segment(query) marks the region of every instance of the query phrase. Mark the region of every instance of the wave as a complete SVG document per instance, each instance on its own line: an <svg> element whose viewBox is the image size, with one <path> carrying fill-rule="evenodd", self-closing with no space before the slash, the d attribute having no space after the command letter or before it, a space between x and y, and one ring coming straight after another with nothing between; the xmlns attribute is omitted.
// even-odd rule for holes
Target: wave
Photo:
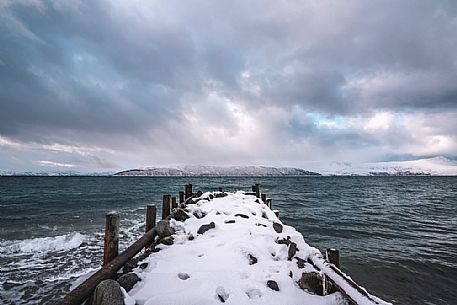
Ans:
<svg viewBox="0 0 457 305"><path fill-rule="evenodd" d="M89 236L76 232L67 234L58 236L50 237L45 237L22 240L4 241L0 242L0 253L5 254L44 254L53 251L63 251L73 249L78 247L84 242L88 241Z"/></svg>

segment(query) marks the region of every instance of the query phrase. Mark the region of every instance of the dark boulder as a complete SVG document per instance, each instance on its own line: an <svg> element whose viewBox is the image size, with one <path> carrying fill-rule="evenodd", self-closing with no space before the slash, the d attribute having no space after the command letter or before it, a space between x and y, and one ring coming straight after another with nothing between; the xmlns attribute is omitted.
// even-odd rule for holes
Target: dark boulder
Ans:
<svg viewBox="0 0 457 305"><path fill-rule="evenodd" d="M138 267L139 258L137 257L135 258L133 258L124 264L123 269L123 273L128 273L132 272L133 269Z"/></svg>
<svg viewBox="0 0 457 305"><path fill-rule="evenodd" d="M123 275L117 279L117 281L120 285L120 286L124 288L127 292L131 290L137 282L141 281L141 280L138 276L138 275L132 272L133 273L128 273Z"/></svg>
<svg viewBox="0 0 457 305"><path fill-rule="evenodd" d="M299 250L297 247L297 244L293 242L291 242L289 246L288 253L288 259L289 261L292 260L292 259Z"/></svg>
<svg viewBox="0 0 457 305"><path fill-rule="evenodd" d="M291 242L290 240L290 236L287 236L287 238L283 238L281 239L277 238L276 241L277 244L284 244L288 246L289 246Z"/></svg>
<svg viewBox="0 0 457 305"><path fill-rule="evenodd" d="M178 278L182 280L186 280L190 278L190 276L186 273L178 273Z"/></svg>
<svg viewBox="0 0 457 305"><path fill-rule="evenodd" d="M320 274L316 272L313 272L309 273L303 273L299 281L298 282L299 287L304 290L306 290L315 294L319 295L323 295L323 293L322 278Z"/></svg>
<svg viewBox="0 0 457 305"><path fill-rule="evenodd" d="M282 233L283 229L283 227L280 223L274 222L273 225L273 229L278 233Z"/></svg>
<svg viewBox="0 0 457 305"><path fill-rule="evenodd" d="M199 228L197 232L198 234L202 234L211 229L214 229L215 228L215 224L216 223L212 222L211 223L203 225Z"/></svg>
<svg viewBox="0 0 457 305"><path fill-rule="evenodd" d="M124 305L123 294L120 287L121 287L119 283L111 279L107 279L98 284L94 291L91 304L94 305Z"/></svg>
<svg viewBox="0 0 457 305"><path fill-rule="evenodd" d="M298 257L295 257L296 260L297 258L297 264L298 268L302 269L302 268L306 267L305 266L306 261L305 260Z"/></svg>
<svg viewBox="0 0 457 305"><path fill-rule="evenodd" d="M267 282L267 286L271 289L275 291L279 291L280 290L278 285L276 281L272 280L268 280Z"/></svg>
<svg viewBox="0 0 457 305"><path fill-rule="evenodd" d="M249 264L252 265L257 263L258 261L258 259L254 256L250 254L249 255Z"/></svg>
<svg viewBox="0 0 457 305"><path fill-rule="evenodd" d="M171 227L168 220L162 220L158 222L155 228L156 230L157 236L161 239L165 237L170 236L173 234L174 234L174 230Z"/></svg>
<svg viewBox="0 0 457 305"><path fill-rule="evenodd" d="M189 218L191 217L182 209L178 208L177 209L173 209L173 211L171 215L171 218L176 219L174 220L179 221L183 222Z"/></svg>

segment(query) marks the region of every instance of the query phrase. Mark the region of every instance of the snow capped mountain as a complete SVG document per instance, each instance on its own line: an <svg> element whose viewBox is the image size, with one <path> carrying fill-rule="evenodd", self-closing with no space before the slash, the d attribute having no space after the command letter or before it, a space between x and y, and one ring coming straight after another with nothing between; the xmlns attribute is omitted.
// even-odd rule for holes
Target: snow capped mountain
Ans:
<svg viewBox="0 0 457 305"><path fill-rule="evenodd" d="M432 158L415 160L413 161L399 161L379 162L355 164L339 162L334 162L327 165L323 165L319 171L324 175L345 175L380 176L410 176L414 175L435 176L453 176L457 175L457 162L446 158L442 156Z"/></svg>
<svg viewBox="0 0 457 305"><path fill-rule="evenodd" d="M300 176L321 175L318 173L297 168L283 167L275 168L277 167L253 166L231 166L227 167L215 166L181 166L183 167L169 168L150 167L143 169L134 169L116 173L115 176L277 176Z"/></svg>
<svg viewBox="0 0 457 305"><path fill-rule="evenodd" d="M247 177L251 176L264 177L299 176L316 176L320 175L331 176L446 176L457 176L457 161L451 160L442 156L432 158L415 160L413 161L397 161L362 163L338 162L309 162L304 165L305 169L290 167L245 166L190 166L168 167L151 167L122 171L114 174L109 172L80 173L75 171L54 172L16 172L4 170L0 170L0 176L108 176L112 175L117 176L174 176L178 177L195 176L218 176Z"/></svg>
<svg viewBox="0 0 457 305"><path fill-rule="evenodd" d="M44 171L34 172L29 171L25 172L19 172L0 170L0 176L110 176L114 173L110 172L89 172L67 171L52 171L48 172Z"/></svg>

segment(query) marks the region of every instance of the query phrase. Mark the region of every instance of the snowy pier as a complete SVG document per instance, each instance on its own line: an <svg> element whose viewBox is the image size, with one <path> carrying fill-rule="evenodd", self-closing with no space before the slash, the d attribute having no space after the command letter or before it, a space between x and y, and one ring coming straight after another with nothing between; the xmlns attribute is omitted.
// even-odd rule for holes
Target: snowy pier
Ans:
<svg viewBox="0 0 457 305"><path fill-rule="evenodd" d="M195 304L291 304L338 305L342 304L379 305L390 304L370 294L339 269L339 252L330 248L324 256L318 249L307 244L301 234L292 227L283 224L271 207L271 199L260 192L259 185L254 185L251 192L224 193L221 188L218 192L192 193L192 185L186 185L185 191L180 193L178 205L175 198L165 194L163 199L162 220L156 223L156 210L154 205L148 206L147 213L146 234L121 254L117 256L118 220L107 216L104 263L102 268L69 293L59 304L80 304L88 298L93 305L103 304L150 305L170 304L174 305ZM144 249L140 256L134 256Z"/></svg>

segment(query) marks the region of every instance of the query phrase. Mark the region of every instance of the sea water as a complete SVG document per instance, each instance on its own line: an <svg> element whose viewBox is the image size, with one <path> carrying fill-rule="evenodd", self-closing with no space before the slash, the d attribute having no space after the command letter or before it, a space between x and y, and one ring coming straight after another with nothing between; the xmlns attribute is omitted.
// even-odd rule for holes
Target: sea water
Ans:
<svg viewBox="0 0 457 305"><path fill-rule="evenodd" d="M285 224L294 226L303 234L307 243L322 250L331 247L340 249L342 267L354 280L374 294L396 304L457 304L457 177L376 177L228 178L190 177L183 178L167 177L0 177L0 304L46 304L62 297L70 288L71 283L79 277L101 267L105 214L116 210L121 216L120 248L124 249L143 234L146 205L152 203L157 204L159 216L163 193L177 195L186 183L192 183L195 191L217 190L221 186L227 191L248 190L253 183L260 183L261 189L273 199L273 208L279 210L281 219Z"/></svg>

